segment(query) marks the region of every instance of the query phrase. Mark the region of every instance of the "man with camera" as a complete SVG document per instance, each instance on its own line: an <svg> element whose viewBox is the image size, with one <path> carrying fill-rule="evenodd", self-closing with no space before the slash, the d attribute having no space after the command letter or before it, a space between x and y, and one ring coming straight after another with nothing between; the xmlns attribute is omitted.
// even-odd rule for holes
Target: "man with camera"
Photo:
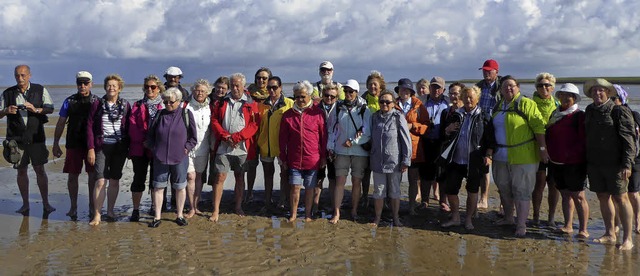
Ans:
<svg viewBox="0 0 640 276"><path fill-rule="evenodd" d="M27 169L30 162L36 174L37 183L42 197L44 213L49 213L56 210L50 205L48 199L48 178L44 166L48 161L49 152L46 147L46 139L43 125L48 122L46 114L52 113L54 109L52 100L46 88L41 85L30 82L31 73L28 65L17 65L14 71L14 75L17 85L7 88L0 97L0 118L7 116L6 140L15 142L5 143L5 147L16 144L19 149L23 151L20 159L15 161L14 166L18 171L17 182L23 203L22 207L15 212L27 214L29 210L29 181Z"/></svg>

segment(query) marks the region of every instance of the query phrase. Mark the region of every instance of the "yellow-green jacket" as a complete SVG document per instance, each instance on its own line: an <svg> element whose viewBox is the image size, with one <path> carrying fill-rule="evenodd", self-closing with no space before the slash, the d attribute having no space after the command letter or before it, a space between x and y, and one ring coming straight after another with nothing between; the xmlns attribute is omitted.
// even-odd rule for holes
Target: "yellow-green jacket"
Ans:
<svg viewBox="0 0 640 276"><path fill-rule="evenodd" d="M518 93L508 105L507 110L502 110L504 99L503 97L498 103L498 108L492 111L492 119L500 112L505 112L505 125L507 145L497 145L498 147L503 146L507 146L507 156L509 164L528 164L539 163L538 148L534 134L545 134L545 121L537 107L537 104L529 98L523 97ZM514 105L515 101L519 101L518 109L521 111L524 117L515 112Z"/></svg>
<svg viewBox="0 0 640 276"><path fill-rule="evenodd" d="M539 96L537 92L533 92L532 100L537 104L538 109L540 112L546 124L554 110L559 106L559 103L557 99L555 99L552 95L549 99L544 99Z"/></svg>
<svg viewBox="0 0 640 276"><path fill-rule="evenodd" d="M293 106L294 102L292 99L285 97L281 95L280 100L276 103L276 107L272 110L272 106L268 98L259 103L260 123L259 129L258 144L259 152L261 157L276 157L280 155L279 142L280 121L284 113Z"/></svg>

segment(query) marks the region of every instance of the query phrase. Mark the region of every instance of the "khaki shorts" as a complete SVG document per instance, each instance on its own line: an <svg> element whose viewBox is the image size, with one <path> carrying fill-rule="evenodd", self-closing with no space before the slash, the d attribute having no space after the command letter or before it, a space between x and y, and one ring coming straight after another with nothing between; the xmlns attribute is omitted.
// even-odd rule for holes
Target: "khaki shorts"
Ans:
<svg viewBox="0 0 640 276"><path fill-rule="evenodd" d="M390 199L399 199L401 195L400 189L400 185L402 177L402 172L384 173L380 173L372 172L373 176L374 188L373 199L384 199L388 193Z"/></svg>
<svg viewBox="0 0 640 276"><path fill-rule="evenodd" d="M247 155L241 155L237 156L220 154L222 155L216 155L213 167L215 173L228 173L231 169L235 173L241 173L245 172L244 167L246 160Z"/></svg>
<svg viewBox="0 0 640 276"><path fill-rule="evenodd" d="M336 172L336 176L347 176L351 169L351 176L362 179L364 176L365 169L367 169L369 165L369 157L367 156L336 155L337 156L334 162Z"/></svg>
<svg viewBox="0 0 640 276"><path fill-rule="evenodd" d="M530 164L521 164L515 165L507 163L509 162L494 161L492 165L493 173L493 177L501 196L507 199L522 201L530 201L535 184L536 174L538 167L538 163Z"/></svg>
<svg viewBox="0 0 640 276"><path fill-rule="evenodd" d="M193 172L202 173L206 169L208 161L209 161L209 156L207 155L203 155L205 156L188 157L189 161L187 172Z"/></svg>
<svg viewBox="0 0 640 276"><path fill-rule="evenodd" d="M19 148L23 150L23 154L21 159L17 166L16 165L15 169L26 168L31 162L32 166L39 166L48 163L49 152L45 144L46 143L36 143L32 144L26 145L19 144Z"/></svg>

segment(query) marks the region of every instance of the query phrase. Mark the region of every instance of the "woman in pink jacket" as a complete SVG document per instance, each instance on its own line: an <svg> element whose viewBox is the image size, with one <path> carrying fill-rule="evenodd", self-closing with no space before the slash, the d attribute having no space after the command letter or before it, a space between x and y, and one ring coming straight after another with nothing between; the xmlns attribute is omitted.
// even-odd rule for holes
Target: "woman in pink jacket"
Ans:
<svg viewBox="0 0 640 276"><path fill-rule="evenodd" d="M293 107L284 113L281 122L279 134L280 158L284 169L288 169L289 181L291 185L290 196L291 216L288 221L294 222L297 217L297 208L300 196L301 186L305 186L305 221L311 221L311 214L317 174L318 169L326 165L325 157L327 140L325 129L324 113L311 99L313 87L307 80L296 83L293 88L294 103Z"/></svg>

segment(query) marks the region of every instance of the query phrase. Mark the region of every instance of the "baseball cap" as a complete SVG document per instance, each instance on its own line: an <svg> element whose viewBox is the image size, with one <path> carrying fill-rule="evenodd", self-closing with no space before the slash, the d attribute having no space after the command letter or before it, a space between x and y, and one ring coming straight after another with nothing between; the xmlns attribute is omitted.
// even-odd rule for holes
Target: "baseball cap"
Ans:
<svg viewBox="0 0 640 276"><path fill-rule="evenodd" d="M352 79L349 79L344 86L345 86L349 87L357 92L359 92L359 84L356 80Z"/></svg>
<svg viewBox="0 0 640 276"><path fill-rule="evenodd" d="M334 69L333 64L329 61L324 61L320 64L319 68L321 69L324 68L332 70Z"/></svg>
<svg viewBox="0 0 640 276"><path fill-rule="evenodd" d="M491 59L484 61L483 66L478 70L489 70L487 71L494 70L499 70L499 65L497 61L492 59Z"/></svg>
<svg viewBox="0 0 640 276"><path fill-rule="evenodd" d="M85 81L92 81L92 76L89 72L85 71L79 71L76 75L76 80Z"/></svg>
<svg viewBox="0 0 640 276"><path fill-rule="evenodd" d="M432 78L430 82L430 85L435 84L443 88L445 87L445 81L442 77L436 76Z"/></svg>

